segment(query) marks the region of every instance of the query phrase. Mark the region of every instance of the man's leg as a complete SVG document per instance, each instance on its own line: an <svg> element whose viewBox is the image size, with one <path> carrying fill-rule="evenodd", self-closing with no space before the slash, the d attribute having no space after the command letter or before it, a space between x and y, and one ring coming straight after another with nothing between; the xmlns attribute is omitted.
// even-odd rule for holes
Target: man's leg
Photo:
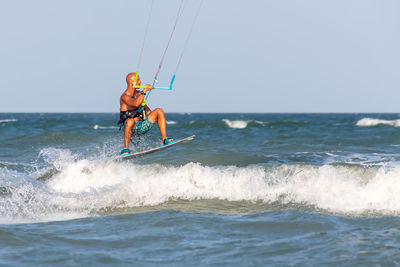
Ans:
<svg viewBox="0 0 400 267"><path fill-rule="evenodd" d="M134 120L133 118L130 118L125 121L124 138L124 148L130 149L129 148L129 143L131 139L132 131L133 126L135 121Z"/></svg>
<svg viewBox="0 0 400 267"><path fill-rule="evenodd" d="M148 116L148 120L153 123L157 123L159 127L161 136L163 141L167 136L166 131L166 120L164 111L160 108L157 108L150 112L150 113Z"/></svg>

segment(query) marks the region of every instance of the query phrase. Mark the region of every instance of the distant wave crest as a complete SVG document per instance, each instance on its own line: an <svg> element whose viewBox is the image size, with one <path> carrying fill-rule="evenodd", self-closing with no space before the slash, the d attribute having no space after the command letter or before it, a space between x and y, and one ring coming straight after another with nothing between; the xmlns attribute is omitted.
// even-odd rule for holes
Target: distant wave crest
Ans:
<svg viewBox="0 0 400 267"><path fill-rule="evenodd" d="M12 122L16 122L18 120L14 119L2 119L1 121L0 119L0 123Z"/></svg>
<svg viewBox="0 0 400 267"><path fill-rule="evenodd" d="M358 126L362 126L364 127L382 125L387 125L396 127L400 127L400 119L394 120L388 120L369 118L362 118L364 119L360 119L356 124Z"/></svg>
<svg viewBox="0 0 400 267"><path fill-rule="evenodd" d="M302 125L307 124L307 122L301 121L288 120L270 121L249 120L236 120L222 119L223 122L230 128L243 129L249 127L266 127L283 126L294 127L298 127Z"/></svg>
<svg viewBox="0 0 400 267"><path fill-rule="evenodd" d="M221 121L225 122L228 127L232 128L243 129L247 127L248 123L248 121L238 120L232 120L224 119Z"/></svg>
<svg viewBox="0 0 400 267"><path fill-rule="evenodd" d="M120 127L114 126L101 126L96 124L96 125L93 126L94 131L95 130L102 129L117 129Z"/></svg>

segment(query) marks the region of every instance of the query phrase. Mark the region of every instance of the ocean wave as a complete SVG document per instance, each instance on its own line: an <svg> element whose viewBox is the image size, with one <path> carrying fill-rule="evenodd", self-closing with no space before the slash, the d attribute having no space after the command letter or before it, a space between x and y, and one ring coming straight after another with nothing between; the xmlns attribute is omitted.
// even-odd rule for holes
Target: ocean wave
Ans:
<svg viewBox="0 0 400 267"><path fill-rule="evenodd" d="M387 125L396 127L400 127L400 119L394 120L372 119L374 118L364 118L357 121L356 125L358 126L362 126L366 127L368 126Z"/></svg>
<svg viewBox="0 0 400 267"><path fill-rule="evenodd" d="M94 130L105 129L119 129L119 127L117 126L102 126L97 124L96 123L93 127ZM166 124L169 125L174 125L178 123L175 121L166 121Z"/></svg>
<svg viewBox="0 0 400 267"><path fill-rule="evenodd" d="M400 167L389 170L382 168L373 168L366 170L360 167L317 166L297 166L285 165L267 168L259 166L245 167L209 167L194 163L190 163L180 167L170 167L159 165L148 165L140 166L132 164L123 165L112 163L101 166L83 160L70 165L50 180L47 185L56 192L67 194L84 194L93 193L98 197L90 208L98 208L122 204L127 207L148 206L158 205L172 199L196 200L203 199L215 199L231 201L242 201L274 203L278 201L282 204L295 203L308 205L331 212L354 214L360 214L372 211L385 214L400 212L400 183L397 178L400 174ZM93 203L93 194L89 195Z"/></svg>
<svg viewBox="0 0 400 267"><path fill-rule="evenodd" d="M245 167L226 166L214 167L206 166L196 163L190 163L176 167L157 164L139 165L130 162L120 163L112 161L81 159L67 150L48 149L40 155L48 163L47 167L34 173L23 173L0 167L0 223L60 220L99 215L107 211L122 209L139 208L151 210L175 200L194 201L215 200L235 203L241 202L239 210L246 206L261 202L271 207L284 209L291 205L305 207L311 210L355 216L364 216L370 214L374 216L400 214L400 166L389 167L342 166L326 165L322 166L285 164L277 166L256 165ZM49 174L45 180L35 179L46 170Z"/></svg>
<svg viewBox="0 0 400 267"><path fill-rule="evenodd" d="M0 119L0 123L12 122L16 122L19 120L15 119L2 119L1 121Z"/></svg>
<svg viewBox="0 0 400 267"><path fill-rule="evenodd" d="M307 124L307 122L302 121L286 120L274 121L270 121L266 122L257 120L234 120L222 119L222 120L228 127L232 128L243 129L249 127L268 127L283 126L294 127L298 127L302 125Z"/></svg>
<svg viewBox="0 0 400 267"><path fill-rule="evenodd" d="M248 124L248 121L238 120L233 120L223 119L222 121L226 123L227 126L231 128L242 129L246 128Z"/></svg>
<svg viewBox="0 0 400 267"><path fill-rule="evenodd" d="M119 127L115 126L101 126L96 124L96 125L93 126L94 131L95 130L102 129L119 129Z"/></svg>

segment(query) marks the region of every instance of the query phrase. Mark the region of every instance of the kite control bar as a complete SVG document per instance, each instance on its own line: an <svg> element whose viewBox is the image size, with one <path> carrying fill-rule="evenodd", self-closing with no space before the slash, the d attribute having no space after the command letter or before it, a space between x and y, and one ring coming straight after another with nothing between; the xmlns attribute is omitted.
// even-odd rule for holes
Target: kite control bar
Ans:
<svg viewBox="0 0 400 267"><path fill-rule="evenodd" d="M154 86L153 89L170 90L174 89L172 88L175 78L175 74L174 74L171 79L171 81L169 87L164 87ZM136 85L137 80L138 76L138 70L137 70L134 81L134 85L133 87L137 89L141 88L143 89L147 88L146 86L142 86ZM158 82L157 81L157 80L154 80L153 85Z"/></svg>

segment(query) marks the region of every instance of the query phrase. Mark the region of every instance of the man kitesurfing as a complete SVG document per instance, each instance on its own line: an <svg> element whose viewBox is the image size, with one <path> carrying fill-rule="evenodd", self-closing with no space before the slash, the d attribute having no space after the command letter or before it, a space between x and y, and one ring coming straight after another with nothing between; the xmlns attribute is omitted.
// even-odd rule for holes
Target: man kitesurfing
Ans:
<svg viewBox="0 0 400 267"><path fill-rule="evenodd" d="M161 135L163 141L162 145L167 145L173 143L175 140L166 136L166 120L164 111L160 108L157 108L152 111L146 104L141 109L146 94L154 87L147 83L142 91L136 90L135 86L141 86L141 81L139 75L136 76L136 73L129 73L126 78L127 88L121 96L120 99L120 120L119 122L121 126L125 126L124 133L124 148L121 152L121 156L127 156L132 154L129 148L129 144L132 134L132 130L135 130L137 133L142 135L147 133L153 126L157 122Z"/></svg>
<svg viewBox="0 0 400 267"><path fill-rule="evenodd" d="M149 25L154 2L154 0L152 0L146 28L140 53L139 58L138 68L136 72L129 73L126 78L127 88L120 98L120 129L124 126L124 147L121 151L121 156L125 158L131 158L138 155L147 154L151 152L169 147L173 144L177 144L194 138L194 136L175 141L174 139L167 137L166 130L166 120L164 111L160 108L152 110L147 106L146 101L152 89L171 90L174 82L177 71L179 67L194 25L200 10L203 0L201 0L199 5L181 54L176 67L175 72L172 77L169 87L165 87L155 86L167 52L176 28L179 19L182 14L184 0L180 0L180 4L173 27L153 80L153 85L147 84L142 87L140 78L138 74L140 66ZM129 143L131 140L133 130L140 135L146 134L156 122L159 128L162 139L162 148L154 149L148 151L132 153L129 148Z"/></svg>

